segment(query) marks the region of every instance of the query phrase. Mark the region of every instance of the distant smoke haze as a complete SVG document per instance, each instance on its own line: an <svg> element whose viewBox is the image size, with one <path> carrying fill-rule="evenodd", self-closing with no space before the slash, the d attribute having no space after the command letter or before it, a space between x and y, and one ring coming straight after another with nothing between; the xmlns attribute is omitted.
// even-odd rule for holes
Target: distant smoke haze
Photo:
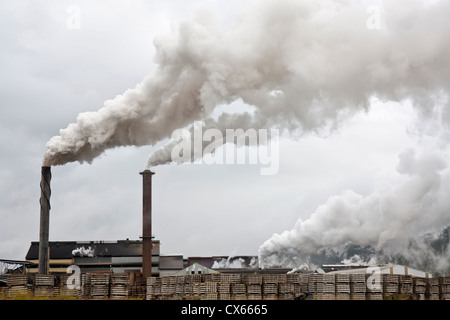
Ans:
<svg viewBox="0 0 450 320"><path fill-rule="evenodd" d="M307 220L299 219L293 228L280 234L275 234L260 247L260 265L268 267L276 265L293 266L310 262L312 257L322 250L328 249L343 253L343 248L350 243L363 247L370 246L373 250L371 258L383 256L378 252L385 250L383 259L390 259L397 254L408 256L412 262L420 262L420 257L412 257L414 252L426 253L423 238L423 232L431 228L437 231L450 223L450 205L447 200L448 174L444 186L442 173L447 165L438 153L430 151L419 155L411 149L401 154L397 168L398 172L407 175L408 179L402 185L392 186L386 183L379 183L373 192L365 196L348 189L337 195L331 197L314 211ZM435 254L442 268L450 268L450 258L447 241L443 249ZM417 241L414 247L408 247L412 241Z"/></svg>
<svg viewBox="0 0 450 320"><path fill-rule="evenodd" d="M212 269L227 268L258 268L258 260L256 257L252 257L248 262L248 258L245 259L241 257L235 257L231 256L227 258L222 258L222 259L218 261L214 261L212 268Z"/></svg>

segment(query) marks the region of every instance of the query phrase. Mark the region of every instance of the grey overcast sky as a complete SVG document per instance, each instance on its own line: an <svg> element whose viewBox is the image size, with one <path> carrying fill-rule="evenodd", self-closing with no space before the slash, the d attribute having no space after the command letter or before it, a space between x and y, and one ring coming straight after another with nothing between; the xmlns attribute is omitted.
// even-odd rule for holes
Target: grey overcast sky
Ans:
<svg viewBox="0 0 450 320"><path fill-rule="evenodd" d="M429 185L437 193L437 197L426 196L433 204L429 210L423 196L417 203L424 211L407 219L392 220L402 227L378 226L373 237L364 240L362 244L382 245L380 234L388 238L387 243L395 238L382 232L401 230L410 233L436 231L450 223L449 202L444 195L450 186L447 130L440 127L449 119L448 82L440 86L439 81L448 80L449 61L445 64L427 69L430 81L407 82L394 94L377 97L375 93L385 89L379 86L364 108L339 122L335 130L329 132L313 131L302 134L281 135L278 173L268 176L260 175L261 164L182 164L170 164L153 168L153 234L160 241L162 254L178 253L187 256L234 255L257 255L261 245L271 238L275 244L266 250L301 245L297 241L311 241L295 234L313 229L312 236L319 236L324 222L320 209L331 207L330 198L349 190L369 201L385 185L402 190L422 177L421 161L428 154L439 159L437 172L439 183ZM179 1L133 0L125 1L39 0L0 0L0 259L24 259L31 241L38 241L39 222L40 172L47 141L76 120L79 113L99 110L105 102L134 87L157 68L155 38L178 31L181 21L195 19L197 12L211 12L222 30L240 23L247 6L258 8L258 1L200 0ZM142 195L140 171L145 169L148 157L159 147L165 144L166 139L153 146L110 148L90 164L75 162L53 167L50 225L50 241L138 239L141 234ZM343 26L341 37L360 28L367 33L372 12L368 8L380 8L380 28L368 32L389 33L383 19L391 14L381 1L361 1L363 24ZM415 107L404 91L408 86L431 91L437 86L442 96L429 113ZM402 5L389 8L403 13L402 30L408 35L408 28L427 29L427 24L411 27L409 1L400 1ZM319 50L296 69L306 70L324 57ZM347 234L316 245L337 245L349 240L358 241ZM351 58L332 62L354 74ZM325 61L320 67L325 79L335 70ZM233 110L248 109L250 104L238 99L233 102ZM323 1L326 10L340 3L353 3L359 1ZM274 10L300 2L283 0ZM317 42L330 41L326 29ZM441 40L436 37L423 45L430 47ZM323 13L319 21L336 20ZM435 53L430 50L423 53L424 61ZM423 11L440 1L427 1ZM448 44L439 48L445 56L449 51ZM339 224L328 221L330 230ZM271 236L284 233L286 239ZM330 218L335 217L336 211L330 210ZM380 68L379 73L393 71ZM386 223L381 217L374 222ZM269 36L262 41L274 41ZM447 74L446 80L439 71ZM284 39L277 39L278 46ZM416 9L418 1L412 1Z"/></svg>

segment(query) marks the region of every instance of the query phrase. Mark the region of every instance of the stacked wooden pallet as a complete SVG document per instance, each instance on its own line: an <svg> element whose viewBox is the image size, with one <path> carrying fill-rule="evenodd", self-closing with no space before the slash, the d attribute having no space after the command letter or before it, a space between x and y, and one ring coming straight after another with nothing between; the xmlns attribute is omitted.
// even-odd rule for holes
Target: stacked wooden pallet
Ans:
<svg viewBox="0 0 450 320"><path fill-rule="evenodd" d="M365 300L366 298L366 274L360 273L362 274L350 274L350 296L351 300Z"/></svg>
<svg viewBox="0 0 450 320"><path fill-rule="evenodd" d="M348 274L335 274L335 284L336 300L350 300L350 275Z"/></svg>
<svg viewBox="0 0 450 320"><path fill-rule="evenodd" d="M220 279L220 274L201 274L201 282L211 282L218 281ZM219 278L217 278L218 276Z"/></svg>
<svg viewBox="0 0 450 320"><path fill-rule="evenodd" d="M323 274L321 278L323 282L321 283L317 283L316 288L316 295L322 294L321 300L332 300L336 299L336 278L335 274Z"/></svg>
<svg viewBox="0 0 450 320"><path fill-rule="evenodd" d="M426 278L418 278L414 277L413 280L413 293L417 295L415 296L419 296L420 301L425 299L426 287L427 282Z"/></svg>
<svg viewBox="0 0 450 320"><path fill-rule="evenodd" d="M277 300L278 298L278 285L280 281L285 281L286 277L285 278L286 274L281 275L273 274L263 274L262 281L263 279L262 289L263 297L262 295L263 300Z"/></svg>
<svg viewBox="0 0 450 320"><path fill-rule="evenodd" d="M381 274L372 273L367 273L366 276L366 300L382 300L384 299L383 290L383 279Z"/></svg>
<svg viewBox="0 0 450 320"><path fill-rule="evenodd" d="M161 294L161 290L162 282L161 278L157 277L148 277L147 279L146 296L146 300L156 300L156 297Z"/></svg>
<svg viewBox="0 0 450 320"><path fill-rule="evenodd" d="M323 274L309 274L308 277L308 284L307 291L312 293L315 294L317 291L317 284L319 284L323 283ZM318 295L313 295L316 297Z"/></svg>
<svg viewBox="0 0 450 320"><path fill-rule="evenodd" d="M309 292L309 274L301 274L299 277L299 288L300 292L305 292L305 293Z"/></svg>
<svg viewBox="0 0 450 320"><path fill-rule="evenodd" d="M426 288L425 295L425 299L430 300L439 300L439 279L437 278L428 278L426 282Z"/></svg>
<svg viewBox="0 0 450 320"><path fill-rule="evenodd" d="M310 274L307 276L308 282L307 292L312 293L315 300L335 300L335 274ZM306 281L306 276L302 276L300 281L302 282ZM302 283L301 287L306 288Z"/></svg>
<svg viewBox="0 0 450 320"><path fill-rule="evenodd" d="M71 277L69 281L70 274L59 275L59 294L62 296L80 297L81 293L81 277L79 283L73 282Z"/></svg>
<svg viewBox="0 0 450 320"><path fill-rule="evenodd" d="M240 283L241 281L241 275L239 274L218 274L218 280L215 280L225 283Z"/></svg>
<svg viewBox="0 0 450 320"><path fill-rule="evenodd" d="M55 287L55 276L53 275L48 275L36 274L34 278L34 295L37 297L45 297L49 298L58 295L59 291L57 287Z"/></svg>
<svg viewBox="0 0 450 320"><path fill-rule="evenodd" d="M232 283L231 286L231 293L235 295L240 295L245 294L247 293L246 284L242 283Z"/></svg>
<svg viewBox="0 0 450 320"><path fill-rule="evenodd" d="M83 273L81 276L81 281L80 298L83 299L88 299L91 297L90 292L91 294L90 274Z"/></svg>
<svg viewBox="0 0 450 320"><path fill-rule="evenodd" d="M298 273L292 273L287 275L287 283L292 283L294 288L293 291L293 299L294 299L299 296L302 292L300 286L300 274Z"/></svg>
<svg viewBox="0 0 450 320"><path fill-rule="evenodd" d="M438 277L439 285L439 292L440 300L450 300L450 277L440 277L439 279Z"/></svg>
<svg viewBox="0 0 450 320"><path fill-rule="evenodd" d="M108 298L109 294L110 278L111 275L108 273L87 273L82 275L82 296L86 298L97 300L98 299L104 299Z"/></svg>
<svg viewBox="0 0 450 320"><path fill-rule="evenodd" d="M34 278L34 282L35 286L49 286L53 287L55 284L55 276L53 275L46 275L36 274Z"/></svg>
<svg viewBox="0 0 450 320"><path fill-rule="evenodd" d="M218 293L221 294L231 294L231 283L225 282L226 283L222 282L218 284Z"/></svg>
<svg viewBox="0 0 450 320"><path fill-rule="evenodd" d="M300 293L300 280L298 275L287 276L286 274L281 275L273 274L266 275L254 274L243 275L235 274L212 274L208 275L202 275L201 279L192 277L189 275L178 277L177 285L172 281L173 277L153 278L147 281L147 293L146 297L148 300L187 299L220 300L275 300L281 297L284 299L294 299L296 293ZM199 280L203 282L192 282Z"/></svg>
<svg viewBox="0 0 450 320"><path fill-rule="evenodd" d="M177 283L175 287L175 294L184 294L185 290L185 285L182 283Z"/></svg>
<svg viewBox="0 0 450 320"><path fill-rule="evenodd" d="M399 292L400 294L411 295L413 292L413 284L412 277L408 275L401 275L399 281Z"/></svg>
<svg viewBox="0 0 450 320"><path fill-rule="evenodd" d="M295 284L289 281L288 281L284 283L279 283L278 287L278 291L279 299L282 300L293 300L295 297Z"/></svg>
<svg viewBox="0 0 450 320"><path fill-rule="evenodd" d="M206 282L204 283L200 283L200 292L201 294L210 293L217 293L217 282Z"/></svg>
<svg viewBox="0 0 450 320"><path fill-rule="evenodd" d="M314 274L278 275L268 274L264 275L254 274L236 276L225 274L221 275L194 277L190 275L173 277L151 278L147 282L147 299L158 300L181 299L226 300L269 300L280 299L287 300L292 299L303 293L312 293L315 300L383 300L385 295L397 295L403 291L408 294L413 286L418 287L426 284L439 288L440 297L448 297L450 293L450 282L447 277L439 281L420 278L415 279L409 276L387 275L379 275L379 286L368 286L370 274ZM434 293L438 289L429 287L430 293Z"/></svg>
<svg viewBox="0 0 450 320"><path fill-rule="evenodd" d="M261 295L263 293L263 289L261 284L247 284L247 293L250 295Z"/></svg>
<svg viewBox="0 0 450 320"><path fill-rule="evenodd" d="M263 298L263 289L262 284L263 286L263 278L261 274L249 274L245 279L247 287L247 290L248 300L262 300Z"/></svg>
<svg viewBox="0 0 450 320"><path fill-rule="evenodd" d="M247 284L257 284L261 285L263 280L262 275L260 274L248 274L246 280Z"/></svg>
<svg viewBox="0 0 450 320"><path fill-rule="evenodd" d="M11 287L12 286L26 286L28 283L28 275L26 274L9 274L7 278L7 286Z"/></svg>
<svg viewBox="0 0 450 320"><path fill-rule="evenodd" d="M17 296L25 296L32 295L32 286L28 286L28 275L26 274L10 274L7 278L7 286L6 295L9 299L10 298Z"/></svg>
<svg viewBox="0 0 450 320"><path fill-rule="evenodd" d="M399 292L399 275L383 274L382 276L382 280L383 292L391 295L396 293Z"/></svg>
<svg viewBox="0 0 450 320"><path fill-rule="evenodd" d="M130 286L129 283L130 282L129 275L125 274L112 274L111 276L110 289L110 298L116 300L127 299L129 295Z"/></svg>

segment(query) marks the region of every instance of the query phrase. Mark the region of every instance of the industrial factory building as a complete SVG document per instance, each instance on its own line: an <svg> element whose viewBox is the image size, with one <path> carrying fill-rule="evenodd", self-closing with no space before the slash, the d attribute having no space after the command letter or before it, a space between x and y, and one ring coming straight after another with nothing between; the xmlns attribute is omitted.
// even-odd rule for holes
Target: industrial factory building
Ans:
<svg viewBox="0 0 450 320"><path fill-rule="evenodd" d="M32 242L26 256L26 260L16 266L5 260L10 266L8 273L0 277L0 297L13 298L17 294L54 298L60 295L70 295L79 299L114 299L179 300L290 300L388 300L392 299L421 300L450 300L450 277L442 277L434 278L432 274L400 265L323 265L317 269L298 270L275 268L259 269L257 256L233 256L191 257L185 258L181 255L160 255L160 241L152 238L152 277L144 277L142 253L143 240L127 240L113 241L49 241L48 274L39 274L39 242ZM68 286L74 283L69 281L67 271L73 272L73 264L80 268L80 287L73 289Z"/></svg>
<svg viewBox="0 0 450 320"><path fill-rule="evenodd" d="M109 241L59 241L49 242L49 262L48 269L50 274L63 274L67 272L69 266L74 265L79 266L82 273L99 272L119 273L130 272L142 272L142 240L127 240ZM233 257L223 256L201 257L191 257L185 258L181 255L160 255L160 241L153 239L152 254L152 276L159 277L188 274L223 273L287 273L291 269L259 269L257 256L237 256ZM38 273L39 242L32 242L26 255L27 273Z"/></svg>
<svg viewBox="0 0 450 320"><path fill-rule="evenodd" d="M138 240L130 240L111 241L88 241L84 242L76 241L65 241L49 242L49 273L55 274L60 273L66 273L67 269L70 265L76 265L81 268L81 272L103 272L122 273L126 271L141 271L142 265L142 241ZM160 257L160 244L159 240L153 240L152 255L152 276L159 276L169 272L175 267L177 271L183 267L183 260L182 256ZM39 251L39 242L32 242L25 259L32 264L27 270L31 273L38 273Z"/></svg>

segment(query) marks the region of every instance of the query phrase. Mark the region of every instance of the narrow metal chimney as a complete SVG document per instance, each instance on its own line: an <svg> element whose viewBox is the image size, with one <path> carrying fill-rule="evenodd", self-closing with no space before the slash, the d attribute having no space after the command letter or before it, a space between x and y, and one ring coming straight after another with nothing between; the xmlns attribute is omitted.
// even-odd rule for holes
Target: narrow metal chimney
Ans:
<svg viewBox="0 0 450 320"><path fill-rule="evenodd" d="M155 173L149 170L146 170L140 173L143 177L143 216L142 253L142 268L144 279L152 276L152 218L151 214L152 208L152 177Z"/></svg>
<svg viewBox="0 0 450 320"><path fill-rule="evenodd" d="M51 172L51 168L46 166L41 168L41 180L40 187L41 191L40 204L40 222L39 245L39 274L47 274L49 265L49 223L50 201L51 190L50 188Z"/></svg>

